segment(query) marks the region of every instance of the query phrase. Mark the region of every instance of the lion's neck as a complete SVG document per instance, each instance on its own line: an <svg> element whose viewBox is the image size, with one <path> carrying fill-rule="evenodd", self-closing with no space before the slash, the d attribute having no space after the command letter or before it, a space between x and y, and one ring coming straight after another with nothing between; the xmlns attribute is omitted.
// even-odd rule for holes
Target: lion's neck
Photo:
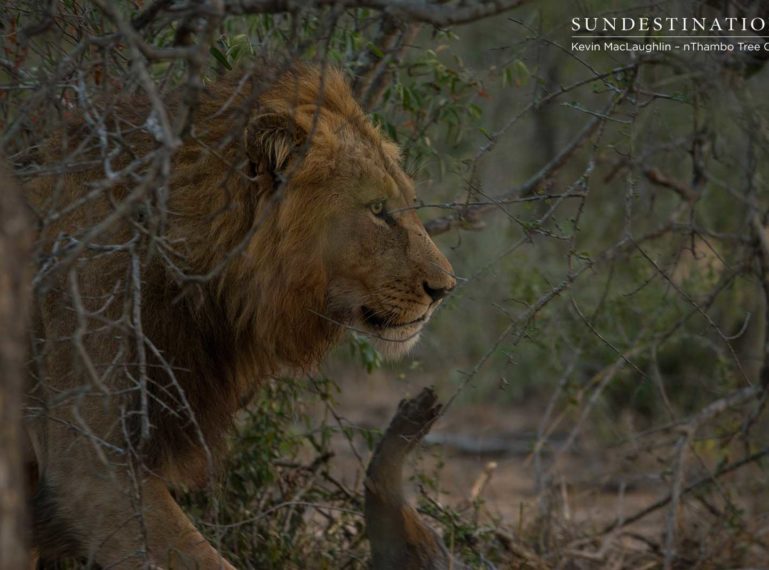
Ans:
<svg viewBox="0 0 769 570"><path fill-rule="evenodd" d="M177 285L168 285L169 279L147 279L147 283L166 283L156 290L145 292L151 298L145 318L147 335L157 347L161 355L173 355L174 362L155 362L158 375L153 384L154 424L158 431L151 461L173 478L190 474L193 480L204 479L209 467L206 453L201 450L200 439L204 438L214 457L224 445L224 437L235 413L249 401L264 379L308 370L314 367L339 337L342 328L318 315L311 305L323 300L308 300L302 289L293 289L283 279L259 280L254 276L251 280L248 294L242 291L229 291L214 283L182 289ZM282 275L280 266L256 274ZM158 266L151 271L165 271Z"/></svg>

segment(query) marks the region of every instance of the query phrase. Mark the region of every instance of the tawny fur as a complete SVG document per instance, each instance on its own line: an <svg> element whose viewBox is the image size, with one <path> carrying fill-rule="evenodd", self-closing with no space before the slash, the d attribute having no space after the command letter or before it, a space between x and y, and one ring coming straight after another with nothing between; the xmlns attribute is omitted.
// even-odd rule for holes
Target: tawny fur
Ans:
<svg viewBox="0 0 769 570"><path fill-rule="evenodd" d="M139 235L136 247L144 260L141 271L141 310L148 379L149 439L141 409L139 355L133 329L118 318L136 301L125 284L130 278L131 252L84 252L79 263L48 277L36 316L36 337L44 340L29 391L29 430L41 472L36 540L43 556L80 555L105 565L136 568L147 561L165 566L229 567L192 526L168 493L168 486L189 486L204 483L222 449L229 424L263 379L313 368L349 325L359 323L364 303L382 326L382 347L396 355L412 344L436 304L434 292L452 289L451 267L429 239L411 206L414 186L398 165L398 150L363 115L340 72L299 67L272 83L224 79L206 89L196 112L195 126L174 158L165 213L164 244L150 242L136 229L146 222L147 204L137 201L94 239L98 244L122 244ZM31 182L28 199L45 224L39 241L44 252L65 235L81 239L136 191L123 180L60 217L48 215L84 198L90 183L104 177L97 169ZM137 157L150 152L157 144L143 127L150 107L131 101L121 112L139 128L123 127ZM45 160L66 156L85 136L75 124L49 143ZM383 196L395 214L385 223L371 216L366 204ZM82 321L75 318L78 303L87 311ZM115 158L115 167L125 166L129 158ZM131 515L142 512L144 525Z"/></svg>

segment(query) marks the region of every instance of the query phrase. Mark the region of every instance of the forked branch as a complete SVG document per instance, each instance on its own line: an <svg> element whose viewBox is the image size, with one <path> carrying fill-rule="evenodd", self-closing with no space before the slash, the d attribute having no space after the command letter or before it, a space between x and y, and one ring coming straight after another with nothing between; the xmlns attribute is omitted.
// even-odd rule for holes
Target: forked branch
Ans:
<svg viewBox="0 0 769 570"><path fill-rule="evenodd" d="M373 570L463 570L465 566L453 560L438 534L424 522L414 508L407 503L403 490L403 463L410 452L420 443L440 414L442 408L432 388L425 388L417 397L401 401L397 411L375 451L368 468L365 486L365 517L368 537L371 544Z"/></svg>

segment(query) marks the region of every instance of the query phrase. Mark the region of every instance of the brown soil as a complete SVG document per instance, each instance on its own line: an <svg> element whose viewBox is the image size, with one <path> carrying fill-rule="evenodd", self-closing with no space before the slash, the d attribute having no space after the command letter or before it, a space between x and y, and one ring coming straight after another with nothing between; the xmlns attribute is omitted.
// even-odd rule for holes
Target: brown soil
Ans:
<svg viewBox="0 0 769 570"><path fill-rule="evenodd" d="M474 485L490 470L491 475L480 494L488 515L499 518L513 528L524 526L536 516L542 506L543 495L538 491L535 463L531 450L536 439L537 428L546 403L523 408L489 404L461 404L452 406L435 425L427 439L429 448L412 459L412 465L428 473L438 473L438 493L426 491L435 501L456 507L469 506ZM569 521L604 525L618 517L627 516L664 495L666 488L661 482L641 481L632 473L624 472L610 453L598 453L594 450L580 449L563 455L556 460L549 454L544 455L543 467L550 467L552 485L561 515ZM346 425L369 429L385 429L400 400L417 394L422 386L414 382L395 380L386 371L354 377L348 374L338 376L341 391L333 408ZM338 432L333 439L334 459L332 463L335 476L351 488L359 489L369 452L362 438L348 439ZM657 526L660 518L651 516L642 526ZM564 438L555 433L553 439L561 444ZM445 402L448 395L438 393Z"/></svg>

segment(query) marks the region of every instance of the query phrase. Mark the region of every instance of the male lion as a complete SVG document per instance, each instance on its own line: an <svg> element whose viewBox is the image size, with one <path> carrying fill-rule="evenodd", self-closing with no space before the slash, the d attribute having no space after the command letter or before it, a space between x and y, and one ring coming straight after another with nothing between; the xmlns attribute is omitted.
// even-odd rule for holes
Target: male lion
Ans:
<svg viewBox="0 0 769 570"><path fill-rule="evenodd" d="M451 266L427 235L412 206L415 199L412 181L400 168L398 149L365 118L340 72L297 66L249 98L238 78L224 79L206 89L197 107L195 127L174 156L162 222L157 222L126 177L100 191L93 183L106 177L100 165L111 160L120 168L155 147L148 106L131 103L121 130L130 148L122 157L98 156L93 169L36 181L29 188L29 202L44 222L40 238L47 265L35 319L35 337L41 339L28 398L29 432L41 476L34 502L34 542L43 560L75 555L109 568L160 567L232 568L191 524L170 494L169 487L204 483L233 416L263 379L312 368L349 326L369 333L379 350L394 358L410 349L438 303L455 285ZM48 145L46 160L55 161L84 142L75 123ZM55 264L77 251L79 259L62 269Z"/></svg>

